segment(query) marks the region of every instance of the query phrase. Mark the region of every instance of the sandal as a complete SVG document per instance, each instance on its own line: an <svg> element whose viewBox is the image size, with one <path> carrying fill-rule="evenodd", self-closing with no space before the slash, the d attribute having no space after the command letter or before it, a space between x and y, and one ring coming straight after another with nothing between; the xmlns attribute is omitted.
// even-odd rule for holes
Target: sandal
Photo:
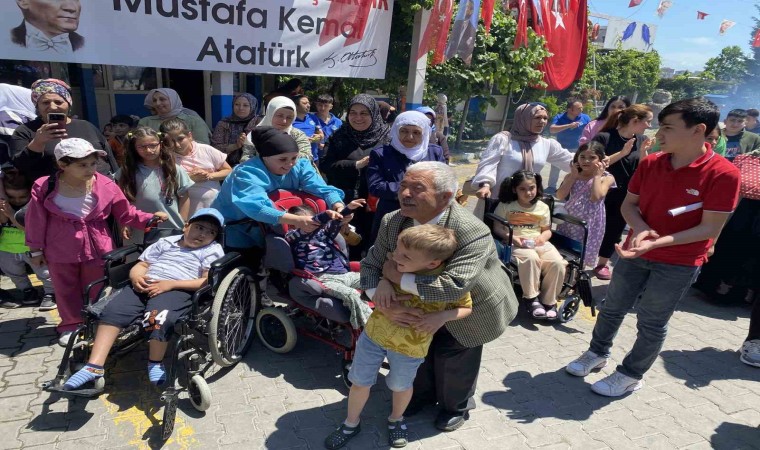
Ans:
<svg viewBox="0 0 760 450"><path fill-rule="evenodd" d="M393 422L394 421L388 421L388 443L391 447L396 448L402 448L408 445L408 432L406 422L403 418L401 420Z"/></svg>
<svg viewBox="0 0 760 450"><path fill-rule="evenodd" d="M546 319L553 320L557 319L558 315L557 304L555 304L550 306L548 305L542 305L545 309L545 315Z"/></svg>
<svg viewBox="0 0 760 450"><path fill-rule="evenodd" d="M328 450L338 449L343 447L354 437L359 433L361 428L359 423L356 427L348 427L344 422L341 426L326 437L324 444Z"/></svg>
<svg viewBox="0 0 760 450"><path fill-rule="evenodd" d="M531 314L533 318L546 318L546 310L544 306L537 299L533 299L530 304L529 308Z"/></svg>

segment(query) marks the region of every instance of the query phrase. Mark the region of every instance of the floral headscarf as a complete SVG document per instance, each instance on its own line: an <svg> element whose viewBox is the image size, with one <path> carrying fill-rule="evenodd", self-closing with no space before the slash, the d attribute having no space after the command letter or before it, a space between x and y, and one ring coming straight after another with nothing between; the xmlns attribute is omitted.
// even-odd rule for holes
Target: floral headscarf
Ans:
<svg viewBox="0 0 760 450"><path fill-rule="evenodd" d="M63 98L70 106L73 105L70 86L62 80L54 79L50 79L41 79L34 82L31 87L31 97L32 103L36 106L42 96L46 94L56 94Z"/></svg>

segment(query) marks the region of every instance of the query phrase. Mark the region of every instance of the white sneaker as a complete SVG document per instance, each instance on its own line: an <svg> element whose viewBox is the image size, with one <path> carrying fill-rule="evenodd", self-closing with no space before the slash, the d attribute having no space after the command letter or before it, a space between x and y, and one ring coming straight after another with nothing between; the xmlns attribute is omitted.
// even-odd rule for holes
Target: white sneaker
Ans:
<svg viewBox="0 0 760 450"><path fill-rule="evenodd" d="M590 373L591 371L601 369L607 365L608 359L600 356L589 350L584 353L577 359L568 364L565 369L569 373L575 376L584 377Z"/></svg>
<svg viewBox="0 0 760 450"><path fill-rule="evenodd" d="M748 365L756 367L760 367L760 339L756 339L744 342L740 350L740 361Z"/></svg>
<svg viewBox="0 0 760 450"><path fill-rule="evenodd" d="M58 344L63 347L66 347L73 333L73 331L64 331L66 332L62 332L59 336Z"/></svg>
<svg viewBox="0 0 760 450"><path fill-rule="evenodd" d="M628 392L637 391L643 387L643 382L627 376L617 371L612 374L598 381L591 386L592 391L603 396L614 397L618 397L623 395Z"/></svg>

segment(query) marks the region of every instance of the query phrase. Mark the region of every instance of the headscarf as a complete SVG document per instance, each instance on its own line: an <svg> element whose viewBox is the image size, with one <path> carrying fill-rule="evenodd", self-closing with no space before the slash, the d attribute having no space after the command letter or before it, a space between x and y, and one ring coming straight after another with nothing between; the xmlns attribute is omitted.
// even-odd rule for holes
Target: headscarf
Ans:
<svg viewBox="0 0 760 450"><path fill-rule="evenodd" d="M391 145L398 151L414 162L422 160L427 154L431 130L430 123L430 119L421 112L415 111L407 111L400 114L393 123L391 130ZM421 143L412 148L405 147L401 141L399 135L401 127L410 125L417 126L422 130L423 134Z"/></svg>
<svg viewBox="0 0 760 450"><path fill-rule="evenodd" d="M274 98L267 104L266 113L263 119L258 125L258 127L265 126L272 126L272 120L277 110L283 108L288 108L292 109L293 113L296 114L296 107L294 102L288 97L279 96ZM292 129L292 122L291 125L284 132L290 133Z"/></svg>
<svg viewBox="0 0 760 450"><path fill-rule="evenodd" d="M233 96L232 105L233 103L233 114L220 120L227 123L228 123L230 143L236 142L237 138L241 133L249 131L247 128L250 122L256 117L258 109L258 100L252 95L248 93L240 93ZM234 114L234 104L239 98L243 98L247 99L251 107L251 111L248 116L243 118L239 117Z"/></svg>
<svg viewBox="0 0 760 450"><path fill-rule="evenodd" d="M144 106L149 109L153 109L153 97L156 92L159 92L169 98L171 109L169 113L163 115L159 114L158 117L163 120L164 120L176 117L180 114L185 113L185 114L198 116L197 112L184 107L179 95L175 90L168 88L160 88L156 89L152 89L146 96L144 102Z"/></svg>
<svg viewBox="0 0 760 450"><path fill-rule="evenodd" d="M251 139L260 157L266 157L289 153L296 153L300 151L296 142L289 134L271 126L257 126L251 133Z"/></svg>
<svg viewBox="0 0 760 450"><path fill-rule="evenodd" d="M433 117L432 121L429 121L429 122L431 129L431 133L435 133L436 131L436 125L435 123L437 116L435 112L432 108L424 106L422 106L415 109L415 111L417 111L423 114L431 114Z"/></svg>
<svg viewBox="0 0 760 450"><path fill-rule="evenodd" d="M70 86L62 80L54 79L41 79L34 82L31 87L31 100L35 107L43 95L48 94L56 94L63 98L70 106L73 105Z"/></svg>
<svg viewBox="0 0 760 450"><path fill-rule="evenodd" d="M357 105L365 106L370 112L372 119L370 127L363 131L358 131L354 129L348 121L331 136L330 140L334 142L345 140L349 141L350 145L365 149L377 146L388 134L390 129L381 116L378 103L372 96L365 94L360 94L351 99L349 106L349 111L352 106Z"/></svg>
<svg viewBox="0 0 760 450"><path fill-rule="evenodd" d="M32 120L36 118L35 106L31 99L32 90L23 87L2 83L0 83L0 111L4 111L15 114L26 120Z"/></svg>
<svg viewBox="0 0 760 450"><path fill-rule="evenodd" d="M546 112L546 107L536 103L526 103L518 107L515 112L513 124L509 133L503 132L509 137L519 143L522 151L523 163L523 169L529 171L533 171L533 156L531 144L539 140L540 134L533 132L531 127L533 118L541 111Z"/></svg>

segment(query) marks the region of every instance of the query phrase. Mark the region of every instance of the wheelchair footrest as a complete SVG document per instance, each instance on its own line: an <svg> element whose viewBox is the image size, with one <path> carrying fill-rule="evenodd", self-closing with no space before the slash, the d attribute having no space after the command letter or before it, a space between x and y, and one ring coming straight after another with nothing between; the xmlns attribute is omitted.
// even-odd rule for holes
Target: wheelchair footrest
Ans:
<svg viewBox="0 0 760 450"><path fill-rule="evenodd" d="M64 396L69 396L90 398L94 398L98 396L103 393L104 389L92 388L83 388L72 390L64 390L62 384L58 384L53 381L47 383L43 383L43 388L45 391L58 393Z"/></svg>

